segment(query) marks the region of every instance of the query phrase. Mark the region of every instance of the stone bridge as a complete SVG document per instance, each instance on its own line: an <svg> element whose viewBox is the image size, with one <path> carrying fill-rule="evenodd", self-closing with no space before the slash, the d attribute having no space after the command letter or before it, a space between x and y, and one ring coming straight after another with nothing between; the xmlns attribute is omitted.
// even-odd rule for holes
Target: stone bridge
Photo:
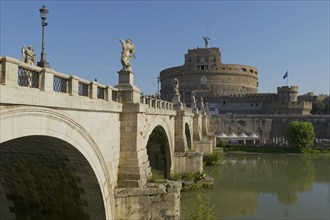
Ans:
<svg viewBox="0 0 330 220"><path fill-rule="evenodd" d="M202 172L202 153L211 153L214 142L208 133L209 120L206 114L195 109L189 109L179 102L167 102L152 96L143 96L140 90L134 84L134 74L130 72L119 72L119 84L113 87L82 79L76 76L60 73L48 68L43 68L23 63L16 59L8 57L0 57L0 211L0 219L125 219L180 218L180 185L172 181L166 181L162 183L151 183L152 173L157 173L169 179L171 174L186 172Z"/></svg>

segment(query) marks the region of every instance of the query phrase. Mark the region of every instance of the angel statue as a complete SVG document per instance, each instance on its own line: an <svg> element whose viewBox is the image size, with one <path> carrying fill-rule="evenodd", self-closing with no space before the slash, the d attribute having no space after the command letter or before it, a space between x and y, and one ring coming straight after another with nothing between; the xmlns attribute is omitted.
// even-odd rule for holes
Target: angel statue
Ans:
<svg viewBox="0 0 330 220"><path fill-rule="evenodd" d="M173 91L175 95L179 95L179 80L176 78L174 78L173 87Z"/></svg>
<svg viewBox="0 0 330 220"><path fill-rule="evenodd" d="M208 48L208 44L210 39L209 37L203 37L203 38L205 42L205 48Z"/></svg>
<svg viewBox="0 0 330 220"><path fill-rule="evenodd" d="M191 91L191 102L192 104L196 104L196 100L195 95L196 95L195 91Z"/></svg>
<svg viewBox="0 0 330 220"><path fill-rule="evenodd" d="M202 111L206 110L204 108L204 101L202 95L200 98L200 110Z"/></svg>
<svg viewBox="0 0 330 220"><path fill-rule="evenodd" d="M23 46L21 50L22 56L22 61L27 64L32 65L34 65L36 61L36 54L34 54L34 51L32 46L30 45L28 46Z"/></svg>
<svg viewBox="0 0 330 220"><path fill-rule="evenodd" d="M122 67L123 65L122 71L130 71L131 73L132 69L130 64L131 54L135 59L135 46L130 39L128 39L125 41L122 39L120 39L120 41L122 45L122 50L121 59Z"/></svg>

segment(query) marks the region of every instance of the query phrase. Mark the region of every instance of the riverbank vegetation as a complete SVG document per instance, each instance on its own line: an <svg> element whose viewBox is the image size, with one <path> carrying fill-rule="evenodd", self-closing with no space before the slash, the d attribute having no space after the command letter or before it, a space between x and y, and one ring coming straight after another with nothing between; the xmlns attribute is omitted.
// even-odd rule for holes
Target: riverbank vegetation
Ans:
<svg viewBox="0 0 330 220"><path fill-rule="evenodd" d="M213 152L213 153L205 155L203 158L203 162L205 166L216 166L220 164L223 160L224 158L224 154L221 152Z"/></svg>
<svg viewBox="0 0 330 220"><path fill-rule="evenodd" d="M182 191L187 191L201 189L209 188L213 188L214 186L214 182L213 178L207 176L203 173L198 173L200 172L195 173L191 172L185 172L187 173L177 174L172 174L171 176L171 180L173 180L178 181L182 183Z"/></svg>
<svg viewBox="0 0 330 220"><path fill-rule="evenodd" d="M223 149L225 153L234 153L232 152L239 153L265 153L286 154L330 154L330 150L326 149L314 149L314 148L306 150L301 151L299 148L291 147L268 146L240 146L228 145Z"/></svg>
<svg viewBox="0 0 330 220"><path fill-rule="evenodd" d="M225 153L234 152L239 153L243 152L242 153L246 152L249 153L281 153L279 154L288 153L300 153L296 148L292 147L281 147L263 146L242 146L228 145L224 148L223 148Z"/></svg>
<svg viewBox="0 0 330 220"><path fill-rule="evenodd" d="M315 135L313 124L309 122L304 122L294 121L289 123L286 133L286 135L290 145L296 148L297 148L298 151L302 152L306 151L311 150L314 145Z"/></svg>
<svg viewBox="0 0 330 220"><path fill-rule="evenodd" d="M215 208L213 203L213 206L210 202L210 199L204 196L203 198L200 193L197 193L194 203L194 207L187 215L189 219L194 220L213 220L217 219L217 218L215 214Z"/></svg>

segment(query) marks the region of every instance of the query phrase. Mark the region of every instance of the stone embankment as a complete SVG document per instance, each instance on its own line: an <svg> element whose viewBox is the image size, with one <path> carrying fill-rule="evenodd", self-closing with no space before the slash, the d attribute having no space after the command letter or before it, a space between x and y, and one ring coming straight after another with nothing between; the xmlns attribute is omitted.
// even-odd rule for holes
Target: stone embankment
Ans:
<svg viewBox="0 0 330 220"><path fill-rule="evenodd" d="M115 197L116 219L180 219L180 198L181 182L165 180L163 183L147 183L144 188L119 188L115 189Z"/></svg>

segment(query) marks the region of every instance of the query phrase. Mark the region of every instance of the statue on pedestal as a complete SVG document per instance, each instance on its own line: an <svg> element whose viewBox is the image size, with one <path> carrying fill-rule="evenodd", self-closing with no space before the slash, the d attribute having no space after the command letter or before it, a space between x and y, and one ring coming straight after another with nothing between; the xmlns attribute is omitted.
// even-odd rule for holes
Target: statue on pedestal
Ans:
<svg viewBox="0 0 330 220"><path fill-rule="evenodd" d="M32 46L30 45L28 46L23 46L21 50L22 56L22 62L23 62L30 65L35 65L36 59L36 54L35 54Z"/></svg>
<svg viewBox="0 0 330 220"><path fill-rule="evenodd" d="M179 80L176 78L174 78L173 89L174 95L179 95Z"/></svg>
<svg viewBox="0 0 330 220"><path fill-rule="evenodd" d="M191 103L196 105L196 102L195 93L193 90L191 93Z"/></svg>
<svg viewBox="0 0 330 220"><path fill-rule="evenodd" d="M200 110L203 111L205 110L204 105L203 97L201 95L200 100Z"/></svg>
<svg viewBox="0 0 330 220"><path fill-rule="evenodd" d="M132 69L130 64L131 54L135 59L135 46L130 39L128 39L125 41L122 39L120 39L121 45L122 43L122 47L121 62L123 67L121 71L127 71L132 72Z"/></svg>

